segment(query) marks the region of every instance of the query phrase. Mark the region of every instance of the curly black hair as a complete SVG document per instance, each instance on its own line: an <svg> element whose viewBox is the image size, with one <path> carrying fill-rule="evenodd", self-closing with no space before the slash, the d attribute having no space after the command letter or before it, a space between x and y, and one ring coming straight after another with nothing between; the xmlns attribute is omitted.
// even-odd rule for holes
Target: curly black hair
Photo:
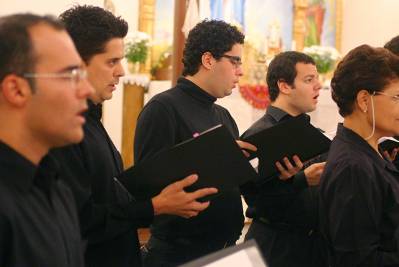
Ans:
<svg viewBox="0 0 399 267"><path fill-rule="evenodd" d="M275 101L278 96L280 91L278 86L278 82L282 80L288 84L292 86L294 82L295 78L297 74L296 68L296 64L299 63L310 64L315 65L313 58L306 54L300 52L294 51L287 51L279 54L271 61L268 67L266 80L269 90L269 96L271 101Z"/></svg>
<svg viewBox="0 0 399 267"><path fill-rule="evenodd" d="M184 65L183 76L189 75L193 75L197 73L201 64L202 56L205 52L210 52L215 59L220 59L225 52L230 51L235 44L243 44L245 37L237 28L223 21L217 20L204 20L196 25L189 33L185 45L183 53L183 59L182 61Z"/></svg>
<svg viewBox="0 0 399 267"><path fill-rule="evenodd" d="M399 79L399 57L392 53L388 50L383 48L374 48L368 45L362 45L355 48L348 53L338 65L331 82L332 93L332 97L338 106L340 115L344 117L351 114L353 112L354 102L359 91L366 90L371 94L376 91L382 91L392 80Z"/></svg>
<svg viewBox="0 0 399 267"><path fill-rule="evenodd" d="M75 6L67 10L60 15L60 19L64 23L67 30L73 40L78 51L84 62L88 63L91 58L95 55L103 52L108 41L114 38L124 38L128 31L128 23L120 17L116 17L110 12L100 7L85 5L81 6Z"/></svg>
<svg viewBox="0 0 399 267"><path fill-rule="evenodd" d="M29 29L34 26L42 23L60 31L65 29L62 23L52 16L41 16L29 13L23 14L16 14L5 16L0 18L0 81L10 74L22 75L25 73L33 72L37 61L30 34L29 33ZM33 79L29 79L29 82L33 92L35 88Z"/></svg>

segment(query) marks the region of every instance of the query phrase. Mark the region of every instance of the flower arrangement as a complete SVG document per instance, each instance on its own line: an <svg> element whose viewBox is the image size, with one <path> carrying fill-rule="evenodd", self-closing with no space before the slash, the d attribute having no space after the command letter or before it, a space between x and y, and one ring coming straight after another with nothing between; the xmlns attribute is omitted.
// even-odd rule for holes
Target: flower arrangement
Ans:
<svg viewBox="0 0 399 267"><path fill-rule="evenodd" d="M148 51L150 44L150 38L148 34L143 32L138 32L138 31L133 34L134 35L130 35L126 38L125 51L125 58L126 56L128 62L137 63L145 63L146 60L148 55Z"/></svg>
<svg viewBox="0 0 399 267"><path fill-rule="evenodd" d="M313 58L316 64L317 69L319 73L323 74L327 73L332 70L335 66L336 61L339 59L340 55L338 51L334 48L333 47L321 46L315 46L305 47L303 51L306 55L307 54Z"/></svg>

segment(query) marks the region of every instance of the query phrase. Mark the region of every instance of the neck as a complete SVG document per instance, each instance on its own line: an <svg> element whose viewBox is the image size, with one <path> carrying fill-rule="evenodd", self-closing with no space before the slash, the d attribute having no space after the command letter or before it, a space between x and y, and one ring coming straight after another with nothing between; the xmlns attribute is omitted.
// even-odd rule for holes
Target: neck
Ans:
<svg viewBox="0 0 399 267"><path fill-rule="evenodd" d="M271 107L272 106L276 107L284 111L290 115L294 117L299 115L303 113L302 112L298 110L287 102L287 101L282 100L282 98L278 97L275 101L271 103Z"/></svg>
<svg viewBox="0 0 399 267"><path fill-rule="evenodd" d="M96 98L96 97L91 96L91 97L88 98L96 105L100 104L103 102L101 100Z"/></svg>
<svg viewBox="0 0 399 267"><path fill-rule="evenodd" d="M358 134L360 136L378 153L379 153L378 146L378 140L383 136L380 136L376 131L369 139L369 137L373 130L372 127L365 116L362 114L357 114L357 112L355 112L350 115L345 117L344 120L343 125L347 128Z"/></svg>
<svg viewBox="0 0 399 267"><path fill-rule="evenodd" d="M184 77L188 80L189 80L195 84L203 90L212 96L214 96L214 95L210 87L208 86L209 78L202 74L200 70L199 72L192 76L189 75Z"/></svg>
<svg viewBox="0 0 399 267"><path fill-rule="evenodd" d="M23 120L18 120L15 118L11 119L2 117L0 121L4 122L4 125L7 125L7 128L4 127L0 127L0 141L1 141L9 146L24 157L33 163L33 164L38 165L40 161L49 151L49 147L42 142L25 127L23 123L19 123Z"/></svg>

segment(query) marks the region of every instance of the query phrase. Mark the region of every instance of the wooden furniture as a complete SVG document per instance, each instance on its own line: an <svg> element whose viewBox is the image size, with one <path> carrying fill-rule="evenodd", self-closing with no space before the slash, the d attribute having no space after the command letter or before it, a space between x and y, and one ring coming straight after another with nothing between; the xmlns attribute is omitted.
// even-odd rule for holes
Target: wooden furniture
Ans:
<svg viewBox="0 0 399 267"><path fill-rule="evenodd" d="M124 167L126 169L130 167L134 164L134 157L133 153L134 137L137 121L138 116L142 109L144 104L144 95L145 87L141 86L134 83L124 83L123 106L123 110L122 133L122 155Z"/></svg>

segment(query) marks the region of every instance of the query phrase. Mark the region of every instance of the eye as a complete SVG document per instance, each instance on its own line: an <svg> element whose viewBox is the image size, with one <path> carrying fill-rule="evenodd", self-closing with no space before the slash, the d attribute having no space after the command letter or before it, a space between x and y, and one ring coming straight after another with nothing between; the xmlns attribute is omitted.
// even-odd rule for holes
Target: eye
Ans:
<svg viewBox="0 0 399 267"><path fill-rule="evenodd" d="M119 60L120 59L112 59L108 61L108 65L112 67L113 66L117 64Z"/></svg>
<svg viewBox="0 0 399 267"><path fill-rule="evenodd" d="M307 78L306 80L305 78L305 83L311 83L313 80L313 78Z"/></svg>

